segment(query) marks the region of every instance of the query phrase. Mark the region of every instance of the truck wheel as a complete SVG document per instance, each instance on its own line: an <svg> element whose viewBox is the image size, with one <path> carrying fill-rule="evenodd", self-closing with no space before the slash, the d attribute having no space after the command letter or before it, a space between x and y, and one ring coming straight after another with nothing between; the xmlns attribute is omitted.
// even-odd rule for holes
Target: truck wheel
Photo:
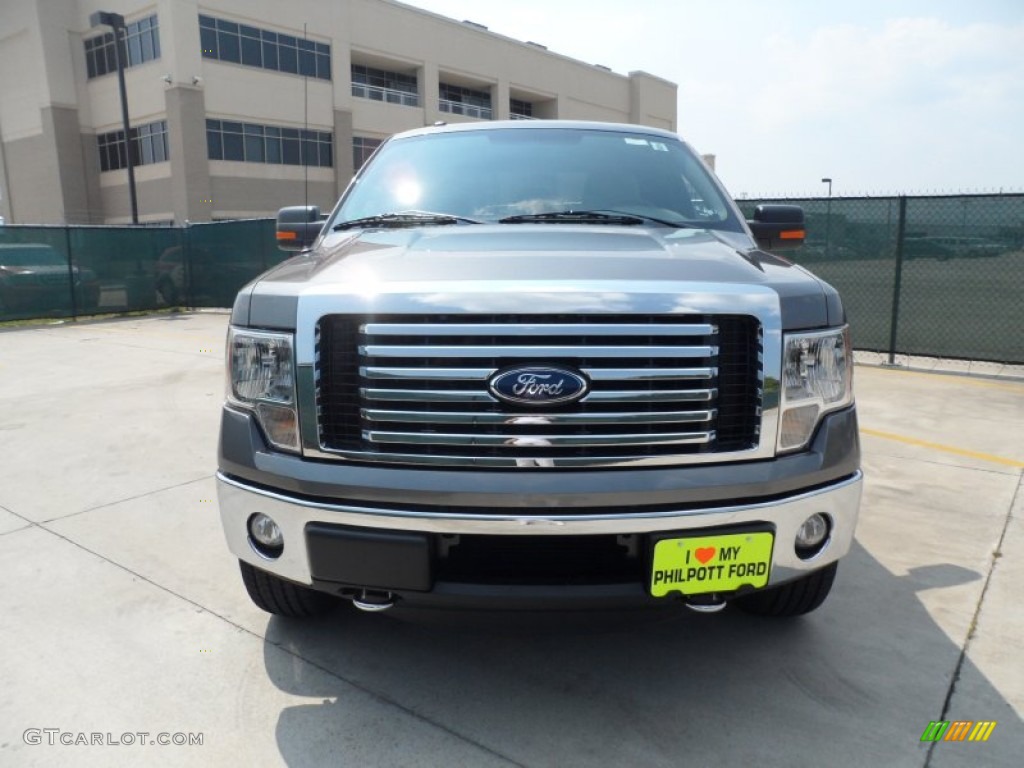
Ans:
<svg viewBox="0 0 1024 768"><path fill-rule="evenodd" d="M731 601L736 607L749 614L778 617L793 617L808 613L818 608L825 600L829 594L837 571L837 562L799 579L777 587L741 597Z"/></svg>
<svg viewBox="0 0 1024 768"><path fill-rule="evenodd" d="M289 581L256 568L243 561L239 561L244 585L253 603L263 610L272 614L293 618L307 618L325 613L338 603L331 596Z"/></svg>
<svg viewBox="0 0 1024 768"><path fill-rule="evenodd" d="M169 306L176 306L180 304L180 296L178 290L171 279L166 279L159 282L156 287L157 292L162 300Z"/></svg>

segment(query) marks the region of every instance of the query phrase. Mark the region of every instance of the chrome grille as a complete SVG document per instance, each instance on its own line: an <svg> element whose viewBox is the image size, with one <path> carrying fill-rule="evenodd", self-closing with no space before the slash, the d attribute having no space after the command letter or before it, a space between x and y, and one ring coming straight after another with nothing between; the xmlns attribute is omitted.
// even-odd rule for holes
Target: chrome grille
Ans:
<svg viewBox="0 0 1024 768"><path fill-rule="evenodd" d="M432 463L538 466L678 456L681 464L691 455L748 450L758 445L761 399L761 329L756 318L743 315L666 315L650 317L599 315L446 316L422 318L399 316L367 318L329 314L321 318L316 329L315 370L319 443L322 450L396 461L428 460ZM488 381L496 371L515 365L557 365L579 369L590 382L590 392L578 402L554 407L516 406L501 402L488 391Z"/></svg>

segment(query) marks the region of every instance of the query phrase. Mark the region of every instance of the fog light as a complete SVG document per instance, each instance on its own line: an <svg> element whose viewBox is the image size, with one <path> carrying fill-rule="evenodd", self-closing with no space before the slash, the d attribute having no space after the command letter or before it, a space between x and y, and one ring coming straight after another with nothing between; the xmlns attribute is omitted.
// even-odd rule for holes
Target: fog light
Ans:
<svg viewBox="0 0 1024 768"><path fill-rule="evenodd" d="M815 555L821 550L829 535L830 526L828 518L824 514L816 513L806 519L799 528L795 538L795 546L797 555L803 559L807 559Z"/></svg>
<svg viewBox="0 0 1024 768"><path fill-rule="evenodd" d="M283 535L277 523L270 517L262 513L256 513L249 518L248 525L249 534L254 547L258 553L267 557L275 558L280 555L283 549Z"/></svg>

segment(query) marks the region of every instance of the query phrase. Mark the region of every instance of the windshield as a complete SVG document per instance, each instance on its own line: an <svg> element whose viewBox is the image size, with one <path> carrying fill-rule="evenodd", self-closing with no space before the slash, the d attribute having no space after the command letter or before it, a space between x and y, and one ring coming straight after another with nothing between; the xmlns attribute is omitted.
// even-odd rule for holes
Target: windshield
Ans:
<svg viewBox="0 0 1024 768"><path fill-rule="evenodd" d="M360 174L332 220L331 225L398 212L423 211L488 222L568 211L601 211L644 216L670 225L743 231L738 219L701 162L681 141L642 133L570 128L509 128L419 135L387 142ZM547 217L546 223L574 223L573 217Z"/></svg>
<svg viewBox="0 0 1024 768"><path fill-rule="evenodd" d="M67 263L62 256L50 247L30 247L0 248L0 265L15 267L67 266Z"/></svg>

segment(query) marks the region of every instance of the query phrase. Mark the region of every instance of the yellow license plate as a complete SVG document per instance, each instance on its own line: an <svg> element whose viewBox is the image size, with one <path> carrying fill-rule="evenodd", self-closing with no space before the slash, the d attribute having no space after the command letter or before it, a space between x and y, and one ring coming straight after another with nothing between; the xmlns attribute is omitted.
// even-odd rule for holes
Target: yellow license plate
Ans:
<svg viewBox="0 0 1024 768"><path fill-rule="evenodd" d="M665 539L657 542L654 551L650 588L652 596L661 597L675 591L688 595L734 591L745 585L756 588L767 586L772 556L773 534L769 532L744 533Z"/></svg>

